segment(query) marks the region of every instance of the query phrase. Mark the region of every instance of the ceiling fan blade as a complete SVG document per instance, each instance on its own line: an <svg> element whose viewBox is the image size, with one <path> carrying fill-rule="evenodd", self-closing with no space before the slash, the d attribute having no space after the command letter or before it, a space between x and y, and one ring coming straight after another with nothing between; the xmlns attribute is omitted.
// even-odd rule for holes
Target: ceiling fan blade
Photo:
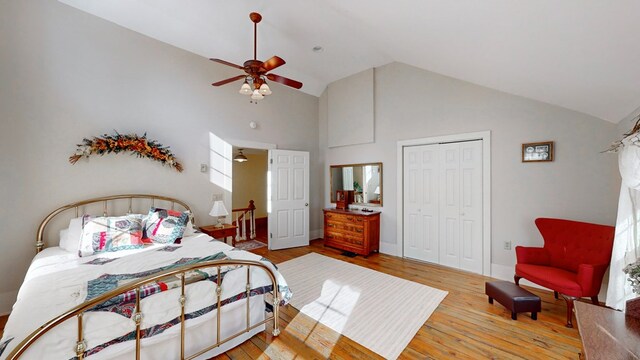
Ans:
<svg viewBox="0 0 640 360"><path fill-rule="evenodd" d="M239 69L244 70L244 67L228 62L224 60L212 58L209 60L216 62L229 66Z"/></svg>
<svg viewBox="0 0 640 360"><path fill-rule="evenodd" d="M220 81L212 84L214 86L219 86L227 84L235 81L241 79L243 79L247 76L245 75L240 75Z"/></svg>
<svg viewBox="0 0 640 360"><path fill-rule="evenodd" d="M285 85L298 89L300 89L303 85L302 83L279 75L273 74L267 74L266 76L269 80Z"/></svg>
<svg viewBox="0 0 640 360"><path fill-rule="evenodd" d="M285 64L286 62L281 58L277 56L273 56L273 57L262 63L261 68L265 71L263 72L268 72L276 68Z"/></svg>

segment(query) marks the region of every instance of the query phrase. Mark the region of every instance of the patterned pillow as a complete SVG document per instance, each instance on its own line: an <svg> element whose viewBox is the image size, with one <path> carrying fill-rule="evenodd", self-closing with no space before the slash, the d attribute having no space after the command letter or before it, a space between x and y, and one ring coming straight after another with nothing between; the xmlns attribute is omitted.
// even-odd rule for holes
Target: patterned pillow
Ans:
<svg viewBox="0 0 640 360"><path fill-rule="evenodd" d="M143 238L151 240L153 243L168 244L176 242L176 240L181 239L184 233L186 225L189 220L189 213L151 207L145 223Z"/></svg>
<svg viewBox="0 0 640 360"><path fill-rule="evenodd" d="M79 246L79 256L87 256L103 252L111 252L123 250L143 248L142 234L144 215L136 214L125 215L127 216L113 217L100 217L94 218L84 225L82 237Z"/></svg>

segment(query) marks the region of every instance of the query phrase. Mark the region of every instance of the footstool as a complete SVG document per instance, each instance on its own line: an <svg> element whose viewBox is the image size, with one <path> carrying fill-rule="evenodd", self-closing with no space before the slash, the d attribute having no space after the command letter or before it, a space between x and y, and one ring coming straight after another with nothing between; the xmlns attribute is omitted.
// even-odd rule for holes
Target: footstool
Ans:
<svg viewBox="0 0 640 360"><path fill-rule="evenodd" d="M539 297L513 283L505 281L497 281L493 282L485 282L485 292L488 297L489 304L493 304L494 299L499 303L511 311L513 320L517 320L517 313L526 312L531 312L531 317L533 320L537 320L537 312L541 312L541 301Z"/></svg>

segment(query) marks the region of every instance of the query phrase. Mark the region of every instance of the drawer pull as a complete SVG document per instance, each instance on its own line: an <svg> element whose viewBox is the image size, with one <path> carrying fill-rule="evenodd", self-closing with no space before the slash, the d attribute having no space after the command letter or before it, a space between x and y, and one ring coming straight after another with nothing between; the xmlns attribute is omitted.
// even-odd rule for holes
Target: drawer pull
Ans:
<svg viewBox="0 0 640 360"><path fill-rule="evenodd" d="M358 233L363 233L363 229L356 229L354 230Z"/></svg>
<svg viewBox="0 0 640 360"><path fill-rule="evenodd" d="M353 217L347 217L347 220L352 221L353 221Z"/></svg>
<svg viewBox="0 0 640 360"><path fill-rule="evenodd" d="M359 222L362 222L364 220L361 218L357 218L358 223Z"/></svg>

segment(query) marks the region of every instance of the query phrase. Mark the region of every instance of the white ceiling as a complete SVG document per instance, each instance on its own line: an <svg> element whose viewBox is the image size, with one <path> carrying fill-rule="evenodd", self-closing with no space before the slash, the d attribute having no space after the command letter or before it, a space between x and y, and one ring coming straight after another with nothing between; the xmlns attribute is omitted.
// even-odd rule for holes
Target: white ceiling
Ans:
<svg viewBox="0 0 640 360"><path fill-rule="evenodd" d="M319 96L329 83L369 68L396 61L492 88L576 110L613 122L623 119L640 106L640 0L365 0L281 0L277 1L255 0L59 0L65 3L151 37L206 57L215 57L239 64L252 57L252 25L247 14L256 10L264 16L258 30L258 58L264 60L277 54L288 62L274 73L304 82L303 92ZM325 47L322 53L314 53L311 49L317 45Z"/></svg>

